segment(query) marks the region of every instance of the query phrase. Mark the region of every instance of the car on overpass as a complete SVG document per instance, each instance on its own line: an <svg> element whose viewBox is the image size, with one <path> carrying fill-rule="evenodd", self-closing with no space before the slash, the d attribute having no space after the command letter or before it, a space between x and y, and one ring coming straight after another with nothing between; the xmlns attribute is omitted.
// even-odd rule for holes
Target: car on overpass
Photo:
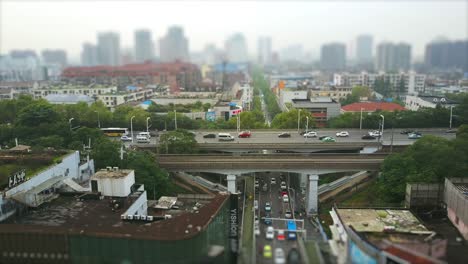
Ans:
<svg viewBox="0 0 468 264"><path fill-rule="evenodd" d="M302 136L305 138L308 138L317 137L317 133L313 131L310 131L306 133Z"/></svg>
<svg viewBox="0 0 468 264"><path fill-rule="evenodd" d="M287 138L291 137L291 134L286 132L285 132L278 134L278 137L281 138Z"/></svg>
<svg viewBox="0 0 468 264"><path fill-rule="evenodd" d="M288 203L289 201L289 199L288 194L287 196L286 194L282 196L282 199L284 203Z"/></svg>
<svg viewBox="0 0 468 264"><path fill-rule="evenodd" d="M272 210L271 205L271 203L270 202L266 202L265 205L265 210L266 212L270 212Z"/></svg>
<svg viewBox="0 0 468 264"><path fill-rule="evenodd" d="M265 236L267 240L270 239L268 240L273 240L274 238L274 228L272 226L268 226L266 230Z"/></svg>
<svg viewBox="0 0 468 264"><path fill-rule="evenodd" d="M336 133L336 137L349 137L349 132L347 131L341 131Z"/></svg>
<svg viewBox="0 0 468 264"><path fill-rule="evenodd" d="M408 129L406 129L402 131L401 130L400 134L406 134L406 135L414 132L415 131Z"/></svg>
<svg viewBox="0 0 468 264"><path fill-rule="evenodd" d="M234 141L235 138L231 135L228 133L218 133L218 140L221 141Z"/></svg>
<svg viewBox="0 0 468 264"><path fill-rule="evenodd" d="M216 138L216 134L210 133L208 134L203 135L203 138Z"/></svg>
<svg viewBox="0 0 468 264"><path fill-rule="evenodd" d="M240 138L250 138L251 136L251 132L249 131L243 131L239 133L238 136Z"/></svg>
<svg viewBox="0 0 468 264"><path fill-rule="evenodd" d="M123 141L132 141L132 137L127 135L122 135L120 139Z"/></svg>
<svg viewBox="0 0 468 264"><path fill-rule="evenodd" d="M320 141L325 142L336 142L336 139L332 137L329 136L324 138Z"/></svg>
<svg viewBox="0 0 468 264"><path fill-rule="evenodd" d="M373 130L375 131L369 131L368 134L375 137L379 137L381 136L381 132L377 130Z"/></svg>
<svg viewBox="0 0 468 264"><path fill-rule="evenodd" d="M284 230L278 230L277 235L277 240L282 241L286 240L285 239L285 234Z"/></svg>
<svg viewBox="0 0 468 264"><path fill-rule="evenodd" d="M364 134L361 138L361 139L366 140L374 140L377 138L371 135L367 134L365 136Z"/></svg>

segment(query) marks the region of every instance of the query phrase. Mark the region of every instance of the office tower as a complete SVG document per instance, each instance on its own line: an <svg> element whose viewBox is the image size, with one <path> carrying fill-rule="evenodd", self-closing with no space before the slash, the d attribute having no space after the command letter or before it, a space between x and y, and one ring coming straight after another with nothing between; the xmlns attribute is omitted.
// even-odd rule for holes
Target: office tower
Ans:
<svg viewBox="0 0 468 264"><path fill-rule="evenodd" d="M411 64L411 45L403 43L397 44L387 42L383 42L385 43L380 43L377 47L376 65L376 69L380 71L390 72L403 71L409 71Z"/></svg>
<svg viewBox="0 0 468 264"><path fill-rule="evenodd" d="M356 44L356 58L358 62L367 62L372 61L372 52L373 40L372 36L368 35L361 35L357 37Z"/></svg>
<svg viewBox="0 0 468 264"><path fill-rule="evenodd" d="M139 63L151 60L154 58L154 48L151 35L151 32L147 30L138 30L134 32L135 48L135 61Z"/></svg>
<svg viewBox="0 0 468 264"><path fill-rule="evenodd" d="M161 61L166 62L172 62L177 60L185 62L189 62L189 44L188 40L184 35L183 28L177 26L173 26L168 29L166 36L160 39L160 55Z"/></svg>
<svg viewBox="0 0 468 264"><path fill-rule="evenodd" d="M292 44L294 45L290 45L285 48L281 50L279 57L281 57L281 60L284 61L303 61L303 53L304 53L302 45L298 44Z"/></svg>
<svg viewBox="0 0 468 264"><path fill-rule="evenodd" d="M93 45L89 43L84 43L86 44L83 44L81 55L81 64L84 66L93 66L98 65L98 54L96 45Z"/></svg>
<svg viewBox="0 0 468 264"><path fill-rule="evenodd" d="M321 66L323 70L332 70L337 71L344 70L346 66L346 48L345 44L339 43L329 43L331 44L326 44L322 46L321 51Z"/></svg>
<svg viewBox="0 0 468 264"><path fill-rule="evenodd" d="M221 61L219 57L219 55L220 51L218 50L214 44L207 44L204 49L203 51L204 63L211 65L217 63L218 63Z"/></svg>
<svg viewBox="0 0 468 264"><path fill-rule="evenodd" d="M242 33L237 33L229 37L225 42L225 47L226 57L229 62L233 62L235 63L242 62L246 62L248 61L248 57L247 46L246 41Z"/></svg>
<svg viewBox="0 0 468 264"><path fill-rule="evenodd" d="M271 62L272 52L272 41L270 37L260 37L258 41L258 62L263 65L272 63Z"/></svg>
<svg viewBox="0 0 468 264"><path fill-rule="evenodd" d="M446 70L456 68L461 69L464 71L468 71L468 40L462 41L449 41L446 40L442 41L435 41L430 43L426 45L425 52L425 63L429 68L435 69Z"/></svg>
<svg viewBox="0 0 468 264"><path fill-rule="evenodd" d="M97 50L98 52L98 60L99 64L103 65L107 65L116 66L120 64L120 37L118 33L112 32L106 32L98 34Z"/></svg>
<svg viewBox="0 0 468 264"><path fill-rule="evenodd" d="M56 64L62 66L68 65L67 64L67 54L65 50L51 50L45 49L47 50L43 50L41 54L45 64Z"/></svg>

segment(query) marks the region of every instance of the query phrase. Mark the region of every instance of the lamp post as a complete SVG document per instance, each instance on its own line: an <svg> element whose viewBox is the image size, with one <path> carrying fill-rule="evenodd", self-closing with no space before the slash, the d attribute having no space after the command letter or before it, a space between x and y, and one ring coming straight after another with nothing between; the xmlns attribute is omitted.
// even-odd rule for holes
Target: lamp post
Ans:
<svg viewBox="0 0 468 264"><path fill-rule="evenodd" d="M360 108L360 132L362 129L362 120L363 108Z"/></svg>
<svg viewBox="0 0 468 264"><path fill-rule="evenodd" d="M308 135L307 137L308 129L309 118L310 117L306 116L306 130L304 135L306 135L305 138L305 142L307 142Z"/></svg>
<svg viewBox="0 0 468 264"><path fill-rule="evenodd" d="M453 106L450 106L450 116L449 129L452 129L452 119L453 115L452 117L453 110Z"/></svg>
<svg viewBox="0 0 468 264"><path fill-rule="evenodd" d="M300 115L301 109L298 109L298 122L297 120L298 127L297 125L298 129L297 128L298 132L299 134L300 132Z"/></svg>
<svg viewBox="0 0 468 264"><path fill-rule="evenodd" d="M69 121L70 132L71 130L72 132L72 123L71 123L73 119L74 121L74 118L70 118Z"/></svg>
<svg viewBox="0 0 468 264"><path fill-rule="evenodd" d="M134 140L133 127L133 118L135 118L135 116L132 116L131 119L131 134L132 140L131 140L133 144Z"/></svg>
<svg viewBox="0 0 468 264"><path fill-rule="evenodd" d="M150 132L149 131L148 121L150 120L150 117L147 117L146 120L146 132Z"/></svg>
<svg viewBox="0 0 468 264"><path fill-rule="evenodd" d="M95 110L94 112L97 113L98 119L98 127L101 128L100 121L100 116L99 112Z"/></svg>
<svg viewBox="0 0 468 264"><path fill-rule="evenodd" d="M382 118L382 128L380 136L381 136L382 141L383 143L383 139L384 125L384 116L382 115L379 116Z"/></svg>
<svg viewBox="0 0 468 264"><path fill-rule="evenodd" d="M175 130L177 130L177 115L176 110L174 110L175 120Z"/></svg>

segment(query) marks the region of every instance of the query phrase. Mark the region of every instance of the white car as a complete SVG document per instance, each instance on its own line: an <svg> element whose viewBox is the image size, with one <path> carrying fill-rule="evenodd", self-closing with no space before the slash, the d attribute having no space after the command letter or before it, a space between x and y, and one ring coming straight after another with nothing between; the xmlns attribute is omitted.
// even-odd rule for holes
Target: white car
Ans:
<svg viewBox="0 0 468 264"><path fill-rule="evenodd" d="M373 130L375 131L370 131L367 133L371 136L375 137L379 137L381 136L381 132L377 130Z"/></svg>
<svg viewBox="0 0 468 264"><path fill-rule="evenodd" d="M254 209L257 210L258 210L258 200L254 200Z"/></svg>
<svg viewBox="0 0 468 264"><path fill-rule="evenodd" d="M266 202L265 205L265 210L266 212L270 212L272 208L271 209L271 205L270 202Z"/></svg>
<svg viewBox="0 0 468 264"><path fill-rule="evenodd" d="M122 135L120 139L123 141L132 141L132 138L131 137L126 135Z"/></svg>
<svg viewBox="0 0 468 264"><path fill-rule="evenodd" d="M257 188L259 187L259 182L260 181L256 180L255 181L254 187Z"/></svg>
<svg viewBox="0 0 468 264"><path fill-rule="evenodd" d="M274 240L272 239L274 239L274 228L272 226L268 226L266 230L266 239Z"/></svg>
<svg viewBox="0 0 468 264"><path fill-rule="evenodd" d="M346 131L342 131L337 133L336 132L336 137L348 137L349 135L350 134Z"/></svg>
<svg viewBox="0 0 468 264"><path fill-rule="evenodd" d="M276 184L276 178L271 178L271 184Z"/></svg>
<svg viewBox="0 0 468 264"><path fill-rule="evenodd" d="M259 224L256 223L254 227L254 232L256 236L260 235L260 231Z"/></svg>
<svg viewBox="0 0 468 264"><path fill-rule="evenodd" d="M286 262L285 254L282 248L276 248L274 252L274 263L277 264L285 264Z"/></svg>
<svg viewBox="0 0 468 264"><path fill-rule="evenodd" d="M145 136L141 135L137 135L136 138L137 143L150 143L150 139Z"/></svg>
<svg viewBox="0 0 468 264"><path fill-rule="evenodd" d="M287 188L287 186L285 182L283 182L285 181L281 182L280 188L283 190L286 190Z"/></svg>
<svg viewBox="0 0 468 264"><path fill-rule="evenodd" d="M283 202L288 203L289 201L289 199L288 194L287 196L286 194L282 196Z"/></svg>
<svg viewBox="0 0 468 264"><path fill-rule="evenodd" d="M308 132L303 135L305 139L306 138L317 137L317 133L313 131L309 131L311 132Z"/></svg>
<svg viewBox="0 0 468 264"><path fill-rule="evenodd" d="M292 215L291 210L290 212L289 210L285 212L285 218L292 218Z"/></svg>

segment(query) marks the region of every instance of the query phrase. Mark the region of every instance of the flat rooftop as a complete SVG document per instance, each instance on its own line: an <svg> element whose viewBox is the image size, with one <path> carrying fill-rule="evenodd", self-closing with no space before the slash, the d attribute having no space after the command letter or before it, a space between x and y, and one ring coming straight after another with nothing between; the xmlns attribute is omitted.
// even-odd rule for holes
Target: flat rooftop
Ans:
<svg viewBox="0 0 468 264"><path fill-rule="evenodd" d="M464 195L465 198L468 198L468 183L460 183L458 184L454 184L455 187L459 190L462 195Z"/></svg>
<svg viewBox="0 0 468 264"><path fill-rule="evenodd" d="M211 199L203 201L188 199L178 199L178 203L182 204L178 210L162 210L154 209L152 205L148 203L148 215L157 216L172 215L171 219L150 222L140 221L129 221L121 220L121 216L139 196L138 191L121 201L121 208L113 210L111 200L117 198L91 199L78 199L78 196L62 196L36 209L30 210L24 215L11 220L7 223L0 225L0 233L30 232L51 233L84 234L101 237L116 237L160 240L165 241L187 239L195 236L201 231L205 229L212 219L212 216L217 214L228 198L229 194L217 194Z"/></svg>
<svg viewBox="0 0 468 264"><path fill-rule="evenodd" d="M348 226L352 226L357 232L384 232L385 228L391 227L394 232L420 234L428 234L432 233L408 210L392 209L337 209L338 214L343 223Z"/></svg>
<svg viewBox="0 0 468 264"><path fill-rule="evenodd" d="M91 177L94 178L121 178L125 177L130 174L133 170L123 169L118 169L116 170L112 169L108 170L104 169L102 169L98 171Z"/></svg>

